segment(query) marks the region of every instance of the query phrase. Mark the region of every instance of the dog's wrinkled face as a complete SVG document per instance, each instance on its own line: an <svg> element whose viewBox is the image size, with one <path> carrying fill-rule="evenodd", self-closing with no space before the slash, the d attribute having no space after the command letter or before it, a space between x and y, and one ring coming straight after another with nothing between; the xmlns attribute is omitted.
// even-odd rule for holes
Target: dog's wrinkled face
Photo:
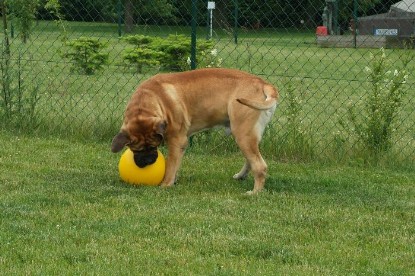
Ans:
<svg viewBox="0 0 415 276"><path fill-rule="evenodd" d="M112 152L119 152L125 146L129 147L134 154L134 160L137 166L141 168L154 163L157 159L158 155L157 148L163 141L163 137L165 130L167 124L163 121L156 121L149 119L143 119L141 120L136 120L125 125L125 127L114 138L112 142Z"/></svg>

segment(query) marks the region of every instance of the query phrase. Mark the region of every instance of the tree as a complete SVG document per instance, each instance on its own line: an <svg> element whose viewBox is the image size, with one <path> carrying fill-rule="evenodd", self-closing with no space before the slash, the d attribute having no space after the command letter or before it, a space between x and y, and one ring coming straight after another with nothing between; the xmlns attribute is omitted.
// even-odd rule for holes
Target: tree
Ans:
<svg viewBox="0 0 415 276"><path fill-rule="evenodd" d="M10 8L13 20L16 24L23 42L26 43L28 38L29 38L33 23L36 17L36 13L39 5L38 0L15 0L7 4Z"/></svg>
<svg viewBox="0 0 415 276"><path fill-rule="evenodd" d="M175 8L171 0L155 0L151 1L139 0L124 0L124 18L125 28L126 32L130 32L133 30L134 24L153 24L162 25L176 23L177 19L174 15Z"/></svg>

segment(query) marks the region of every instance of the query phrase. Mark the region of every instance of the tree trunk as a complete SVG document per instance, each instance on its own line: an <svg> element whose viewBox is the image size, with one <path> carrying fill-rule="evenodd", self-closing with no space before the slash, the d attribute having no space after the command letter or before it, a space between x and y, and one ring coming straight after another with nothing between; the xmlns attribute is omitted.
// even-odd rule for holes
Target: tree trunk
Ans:
<svg viewBox="0 0 415 276"><path fill-rule="evenodd" d="M125 3L125 18L124 23L125 21L125 31L126 33L130 33L133 31L134 27L134 9L133 0L126 0Z"/></svg>
<svg viewBox="0 0 415 276"><path fill-rule="evenodd" d="M232 14L233 11L231 11L232 8L230 4L225 1L216 1L216 7L214 11L213 10L214 17L213 26L222 29L231 29L232 27L229 21L229 14Z"/></svg>

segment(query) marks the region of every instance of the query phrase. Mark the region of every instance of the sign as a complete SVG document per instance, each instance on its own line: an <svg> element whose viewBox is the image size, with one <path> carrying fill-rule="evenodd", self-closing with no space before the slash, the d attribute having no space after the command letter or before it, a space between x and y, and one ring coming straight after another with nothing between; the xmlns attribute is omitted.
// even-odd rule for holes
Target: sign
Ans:
<svg viewBox="0 0 415 276"><path fill-rule="evenodd" d="M208 7L206 7L210 10L216 9L215 8L215 2L213 1L208 1Z"/></svg>
<svg viewBox="0 0 415 276"><path fill-rule="evenodd" d="M398 34L398 29L375 29L374 35L381 36L397 36Z"/></svg>

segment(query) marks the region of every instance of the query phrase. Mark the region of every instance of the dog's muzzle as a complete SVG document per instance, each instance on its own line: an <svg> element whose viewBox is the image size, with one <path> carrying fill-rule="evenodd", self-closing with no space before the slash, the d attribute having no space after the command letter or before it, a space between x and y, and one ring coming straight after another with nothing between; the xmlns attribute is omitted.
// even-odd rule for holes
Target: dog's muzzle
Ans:
<svg viewBox="0 0 415 276"><path fill-rule="evenodd" d="M141 168L144 168L145 166L153 164L157 160L158 156L158 154L157 150L152 150L154 151L144 151L134 152L134 161L137 166Z"/></svg>

